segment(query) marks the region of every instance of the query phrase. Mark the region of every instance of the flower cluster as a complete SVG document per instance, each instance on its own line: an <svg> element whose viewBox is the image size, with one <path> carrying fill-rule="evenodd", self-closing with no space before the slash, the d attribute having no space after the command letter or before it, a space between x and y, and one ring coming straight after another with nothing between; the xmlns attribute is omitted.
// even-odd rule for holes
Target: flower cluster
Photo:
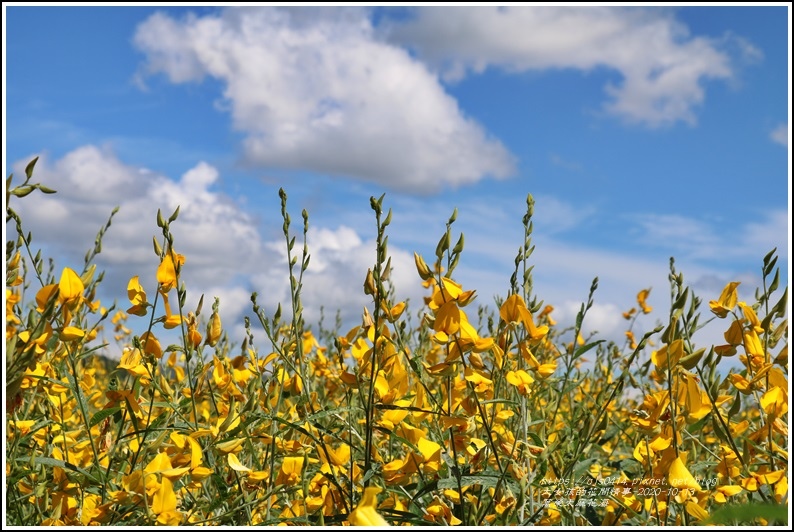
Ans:
<svg viewBox="0 0 794 532"><path fill-rule="evenodd" d="M738 300L737 282L729 283L708 309L726 324L724 345L697 347L701 303L671 264L671 305L667 322L645 333L637 317L651 313L649 288L638 291L636 307L623 314L629 324L624 345L595 338L581 328L597 287L596 279L572 327L562 329L552 317L555 308L537 299L531 279L531 219L534 201L528 197L524 241L507 294L492 307L477 305L477 292L456 282L454 272L464 247L463 234L452 247L453 212L430 265L415 253L417 280L429 291L420 309L394 299L386 232L392 217L382 211L383 197L372 200L377 232L374 266L364 276L363 290L371 299L359 322L347 331L315 331L302 320L301 281L310 261L306 241L308 216L304 210L303 249L296 247L282 190L282 212L291 290L287 312L267 312L252 294L252 313L267 335L268 347L254 341L251 320L245 319L246 336L234 343L221 320L222 295L205 311L203 295L195 308L186 309L187 289L181 275L192 259L181 254L170 230L179 213L156 219L163 236L155 239L151 274L129 278L124 309L105 308L95 296L102 278L93 263L106 227L100 233L82 269L46 267L10 206L6 214L17 223L18 239L8 244L6 264L7 520L15 525L397 525L639 525L738 524L736 514L722 518L719 510L732 504L745 509L744 523L769 524L788 502L788 390L787 289L780 298L774 253L764 258L763 284L752 303ZM119 347L120 358L108 358L111 341ZM755 503L767 503L765 513L752 514ZM738 361L726 376L721 361ZM8 198L21 193L8 180Z"/></svg>

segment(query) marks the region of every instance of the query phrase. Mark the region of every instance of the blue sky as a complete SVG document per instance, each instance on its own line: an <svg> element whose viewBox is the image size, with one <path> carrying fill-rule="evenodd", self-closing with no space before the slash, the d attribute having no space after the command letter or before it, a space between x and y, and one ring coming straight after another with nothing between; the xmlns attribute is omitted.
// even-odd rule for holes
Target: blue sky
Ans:
<svg viewBox="0 0 794 532"><path fill-rule="evenodd" d="M308 321L316 324L320 303L329 317L339 307L346 322L355 321L368 301L360 288L374 257L375 224L368 198L386 193L385 206L394 209L389 241L397 293L417 303L424 293L412 262L415 250L429 261L453 208L460 209L454 236L464 231L467 244L455 277L487 304L506 292L523 231L521 223L527 192L534 195L535 292L555 307L554 318L570 324L596 275L601 283L585 327L617 340L626 326L619 313L634 305L637 291L651 286L654 312L640 323L649 329L668 312L668 261L670 256L703 302L716 298L727 281L741 280L740 296L748 300L759 282L762 256L777 246L784 276L788 278L790 189L789 7L527 7L313 8L37 7L4 5L4 168L19 175L33 155L41 155L35 178L60 192L55 196L32 195L15 203L34 239L63 265L81 268L83 255L115 205L121 208L106 236L100 263L107 271L104 297L126 309L126 282L136 274L153 295L156 261L151 246L157 208L168 214L181 204L181 215L174 227L177 251L187 256L184 272L190 301L219 295L224 322L240 342L243 315L251 315L249 296L255 289L270 314L286 298L288 282L279 209L278 187L286 189L296 233L302 208L309 210L311 264L303 291ZM719 343L719 330L708 337Z"/></svg>

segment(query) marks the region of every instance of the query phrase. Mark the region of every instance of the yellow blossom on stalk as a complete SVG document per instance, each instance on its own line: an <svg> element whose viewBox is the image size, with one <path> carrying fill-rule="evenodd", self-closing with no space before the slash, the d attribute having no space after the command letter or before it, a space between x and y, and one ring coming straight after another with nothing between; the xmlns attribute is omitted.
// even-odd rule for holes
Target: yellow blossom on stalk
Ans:
<svg viewBox="0 0 794 532"><path fill-rule="evenodd" d="M82 281L77 273L70 268L66 267L63 271L58 285L59 291L59 300L62 302L71 302L80 300L83 292L85 288Z"/></svg>
<svg viewBox="0 0 794 532"><path fill-rule="evenodd" d="M435 339L441 343L446 343L450 337L459 331L462 319L468 321L464 312L458 307L457 302L453 300L442 304L437 310L433 326L436 333Z"/></svg>
<svg viewBox="0 0 794 532"><path fill-rule="evenodd" d="M297 484L301 479L301 474L304 462L304 458L299 456L297 457L286 456L280 469L276 480L276 484L282 486L288 486Z"/></svg>
<svg viewBox="0 0 794 532"><path fill-rule="evenodd" d="M748 395L752 393L755 388L754 383L749 380L744 376L740 374L732 373L728 375L728 378L736 389L742 393Z"/></svg>
<svg viewBox="0 0 794 532"><path fill-rule="evenodd" d="M133 276L130 280L127 287L128 297L132 305L127 311L127 313L139 316L145 316L147 313L147 307L148 305L145 291L139 281L139 276Z"/></svg>
<svg viewBox="0 0 794 532"><path fill-rule="evenodd" d="M655 366L660 370L666 371L670 368L674 367L684 355L683 342L681 339L677 339L670 344L662 346L658 351L653 351L651 355L651 359Z"/></svg>
<svg viewBox="0 0 794 532"><path fill-rule="evenodd" d="M517 387L520 394L523 395L528 395L530 391L529 385L534 384L534 380L525 370L520 370L516 371L509 371L506 376L506 380L512 385Z"/></svg>
<svg viewBox="0 0 794 532"><path fill-rule="evenodd" d="M730 282L724 288L718 300L713 300L708 303L712 312L719 317L723 318L737 305L738 297L736 289L740 282Z"/></svg>
<svg viewBox="0 0 794 532"><path fill-rule="evenodd" d="M222 330L221 320L219 315L217 311L213 311L208 324L207 329L207 333L206 342L210 347L214 347L217 343L220 337Z"/></svg>
<svg viewBox="0 0 794 532"><path fill-rule="evenodd" d="M707 393L700 388L697 376L681 369L680 375L683 380L683 386L679 386L679 404L683 407L689 422L694 422L708 415L711 410L711 405Z"/></svg>
<svg viewBox="0 0 794 532"><path fill-rule="evenodd" d="M364 493L356 508L349 514L348 519L349 523L354 526L388 526L388 522L378 513L376 508L377 504L377 496L382 490L382 488L369 486L364 489Z"/></svg>
<svg viewBox="0 0 794 532"><path fill-rule="evenodd" d="M55 297L58 290L58 284L50 284L44 286L37 291L35 298L37 306L36 310L40 313L44 312L44 310L47 305L52 298Z"/></svg>
<svg viewBox="0 0 794 532"><path fill-rule="evenodd" d="M444 304L448 302L455 301L464 293L461 285L453 280L446 277L442 277L441 282L435 281L434 292L428 305L431 310L436 310Z"/></svg>
<svg viewBox="0 0 794 532"><path fill-rule="evenodd" d="M79 340L85 337L85 332L81 329L77 327L72 326L68 326L63 328L62 332L59 336L60 340L65 341Z"/></svg>
<svg viewBox="0 0 794 532"><path fill-rule="evenodd" d="M172 483L168 478L164 477L157 492L154 495L152 501L152 511L157 517L157 522L164 525L175 526L180 525L182 514L176 510L176 506L177 502Z"/></svg>
<svg viewBox="0 0 794 532"><path fill-rule="evenodd" d="M699 521L705 520L709 517L709 513L695 501L690 501L685 505L685 509L687 513Z"/></svg>
<svg viewBox="0 0 794 532"><path fill-rule="evenodd" d="M202 336L198 329L196 317L192 311L188 313L186 321L188 329L187 332L187 337L189 346L194 349L198 348L200 345L202 340Z"/></svg>
<svg viewBox="0 0 794 532"><path fill-rule="evenodd" d="M135 348L126 348L122 355L118 368L125 369L133 375L137 377L141 377L144 384L148 384L150 375L149 369L144 365L142 355L139 349Z"/></svg>
<svg viewBox="0 0 794 532"><path fill-rule="evenodd" d="M474 386L474 390L478 393L483 393L492 392L493 388L493 381L485 376L481 373L469 367L465 371L465 380L472 383Z"/></svg>
<svg viewBox="0 0 794 532"><path fill-rule="evenodd" d="M422 463L422 468L425 473L437 473L441 466L441 446L437 443L422 437L421 437L417 443L421 457L420 463Z"/></svg>
<svg viewBox="0 0 794 532"><path fill-rule="evenodd" d="M233 454L242 450L243 443L246 441L245 438L237 438L220 443L216 444L216 448L223 453ZM232 460L230 457L230 465Z"/></svg>
<svg viewBox="0 0 794 532"><path fill-rule="evenodd" d="M742 491L742 487L738 485L727 485L723 486L717 486L711 497L718 503L723 504L727 502L727 498L736 495Z"/></svg>
<svg viewBox="0 0 794 532"><path fill-rule="evenodd" d="M763 359L765 353L763 345L754 329L744 334L745 343L745 347L747 354L753 357L759 357Z"/></svg>
<svg viewBox="0 0 794 532"><path fill-rule="evenodd" d="M521 296L517 294L513 294L507 298L500 308L500 316L506 323L522 322L532 340L541 340L548 332L549 328L545 325L538 327L535 326L532 316Z"/></svg>
<svg viewBox="0 0 794 532"><path fill-rule="evenodd" d="M732 356L736 354L736 346L742 345L744 340L742 323L738 320L734 320L724 334L724 336L728 344L726 345L715 346L715 352L722 356Z"/></svg>
<svg viewBox="0 0 794 532"><path fill-rule="evenodd" d="M551 305L546 305L543 310L538 317L539 320L545 317L549 326L554 326L557 322L551 317L551 313L555 308Z"/></svg>
<svg viewBox="0 0 794 532"><path fill-rule="evenodd" d="M162 358L163 352L158 339L147 330L140 338L141 343L143 346L145 354L149 354L158 359Z"/></svg>
<svg viewBox="0 0 794 532"><path fill-rule="evenodd" d="M459 525L463 522L453 515L450 508L442 500L437 497L436 496L426 508L426 512L425 519L435 522L453 526Z"/></svg>
<svg viewBox="0 0 794 532"><path fill-rule="evenodd" d="M166 293L176 287L177 279L176 268L184 264L185 258L183 255L176 253L172 250L168 250L161 262L158 268L156 276L158 281L161 293Z"/></svg>
<svg viewBox="0 0 794 532"><path fill-rule="evenodd" d="M477 353L485 352L493 348L494 344L493 338L481 338L474 327L467 321L465 314L461 310L462 320L460 323L460 341L461 349L466 350L471 350Z"/></svg>
<svg viewBox="0 0 794 532"><path fill-rule="evenodd" d="M766 414L772 418L776 418L784 416L788 411L788 401L786 390L782 389L778 386L774 386L765 392L761 399L761 406Z"/></svg>
<svg viewBox="0 0 794 532"><path fill-rule="evenodd" d="M632 331L627 331L626 330L625 335L629 344L629 348L634 350L637 346L636 340L634 335Z"/></svg>
<svg viewBox="0 0 794 532"><path fill-rule="evenodd" d="M682 453L674 459L668 470L668 484L674 488L695 490L700 492L704 491L689 471L684 464L682 457L686 458L686 453Z"/></svg>
<svg viewBox="0 0 794 532"><path fill-rule="evenodd" d="M168 294L165 292L161 292L163 299L163 303L165 311L165 315L164 326L165 329L172 329L180 325L182 321L182 316L179 314L174 315L171 309Z"/></svg>
<svg viewBox="0 0 794 532"><path fill-rule="evenodd" d="M648 314L652 311L652 307L648 306L646 303L648 297L650 293L650 289L642 289L637 295L637 300L644 314Z"/></svg>
<svg viewBox="0 0 794 532"><path fill-rule="evenodd" d="M406 407L410 407L412 402L409 398L400 400L394 401L393 405L400 408L396 409L383 410L382 418L378 421L378 426L390 431L394 430L410 412Z"/></svg>

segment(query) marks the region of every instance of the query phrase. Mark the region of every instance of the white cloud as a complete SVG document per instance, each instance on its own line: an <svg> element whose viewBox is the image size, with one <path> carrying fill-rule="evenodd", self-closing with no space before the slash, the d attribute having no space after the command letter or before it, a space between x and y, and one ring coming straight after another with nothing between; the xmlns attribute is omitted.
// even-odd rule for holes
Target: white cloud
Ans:
<svg viewBox="0 0 794 532"><path fill-rule="evenodd" d="M637 241L648 247L662 249L668 254L695 260L704 260L760 258L775 247L781 256L787 256L789 236L789 216L785 210L770 209L761 213L758 221L747 221L744 225L737 227L731 222L723 220L709 222L691 217L674 214L646 214L629 217L636 225Z"/></svg>
<svg viewBox="0 0 794 532"><path fill-rule="evenodd" d="M673 17L669 10L603 7L562 7L424 7L415 9L415 18L402 21L391 21L388 32L392 41L413 46L420 56L443 71L447 80L461 79L469 72L480 73L489 67L501 68L509 72L569 68L588 71L601 67L617 70L623 77L621 84L605 86L610 100L605 106L608 111L629 121L660 127L680 121L692 124L696 121L694 108L704 100L703 82L708 79L724 79L732 76L729 56L717 49L716 42L703 37L691 37L687 28Z"/></svg>
<svg viewBox="0 0 794 532"><path fill-rule="evenodd" d="M292 9L260 8L227 10L218 15L191 16L178 20L157 12L138 27L134 43L146 54L148 74L163 72L174 84L201 80L207 75L223 82L225 103L230 109L235 127L247 134L244 143L247 162L264 167L298 168L337 175L350 176L402 190L431 193L445 187L476 182L486 176L507 177L513 170L513 158L498 141L489 137L478 123L465 116L454 99L446 94L437 77L405 50L377 39L367 11L355 9Z"/></svg>
<svg viewBox="0 0 794 532"><path fill-rule="evenodd" d="M789 147L789 126L787 122L778 126L771 132L770 137L773 141L782 145L785 147Z"/></svg>
<svg viewBox="0 0 794 532"><path fill-rule="evenodd" d="M242 341L242 315L252 316L250 294L257 290L260 304L270 316L279 302L289 316L289 282L285 243L281 237L263 236L254 217L233 200L213 190L220 176L216 168L201 161L177 180L124 163L107 149L84 145L54 162L42 156L33 179L59 190L55 195L34 194L12 202L23 218L25 231L33 231L35 247L45 246L59 256L57 267L81 267L83 256L114 206L121 208L104 240L99 267L106 270L103 301L118 299L120 307L126 308L126 283L135 274L153 296L157 260L152 251L152 236L160 235L154 219L159 207L166 218L180 204L180 218L172 225L177 251L187 256L182 276L188 288L187 309L193 309L203 291L206 313L215 295L221 298L221 315L235 342ZM636 305L636 293L643 288L653 287L650 303L656 310L640 322L645 331L652 328L655 320L666 320L668 285L668 261L629 252L619 253L561 241L558 236L540 226L560 224L554 215L559 210L581 222L572 206L549 197L540 197L536 209L535 251L531 258L536 295L557 308L553 315L563 327L572 324L594 277L599 276L599 286L584 325L585 333L598 330L601 336L620 342L624 339L621 313ZM366 272L375 262L375 244L370 230L343 225L312 225L310 220L308 247L311 257L302 292L306 323L315 327L323 305L327 322L332 324L338 308L345 325L357 322L363 309L372 305L362 288ZM771 211L757 222L747 224L719 239L706 222L673 216L638 219L663 245L693 235L685 244L691 253L677 256L677 268L705 302L717 296L727 281L742 280L743 299L751 298L758 275L700 265L701 259L714 258L693 252L699 247L732 255L759 258L777 244L780 257L787 256L786 238L789 220L785 211ZM525 207L523 200L502 201L498 210L482 198L462 205L454 229L465 232L467 245L454 277L468 289L478 290L478 304L492 306L494 295L506 296L516 250L521 243L521 209ZM389 233L396 298L412 300L412 314L418 309L425 292L414 268L412 251L423 253L428 262L450 212L441 207L440 198L424 202L403 197L396 206ZM703 331L699 343L722 342L718 323L712 332ZM26 160L15 164L15 173L22 173ZM293 221L292 234L300 234L300 224ZM300 255L302 243L299 237L293 253ZM279 235L280 226L267 235Z"/></svg>
<svg viewBox="0 0 794 532"><path fill-rule="evenodd" d="M44 255L56 258L56 276L65 265L81 270L85 251L93 246L94 238L116 205L120 208L104 238L97 268L106 272L100 295L105 305L117 299L119 308L127 308L126 291L127 281L136 274L153 301L158 261L153 252L152 236L162 242L161 230L155 225L158 208L166 219L179 206L179 218L170 225L176 251L187 257L181 274L188 291L186 310L194 310L202 293L205 297L203 315L208 317L214 296L220 297L220 314L234 341L242 341L242 317L251 315L255 330L258 323L251 310L251 292L258 291L258 302L270 317L281 302L285 316L290 316L289 277L284 239L265 237L258 228L256 219L230 198L212 189L220 176L216 168L202 161L176 179L121 162L111 150L90 145L79 148L54 161L42 155L34 172L34 180L58 190L53 196L35 193L12 203L23 219L23 230L33 233L34 249L44 247ZM336 228L310 226L307 239L312 261L303 279L304 316L308 326L314 327L319 319L321 304L331 324L338 308L346 325L359 321L364 306L373 305L362 289L367 270L375 263L375 242L364 238L353 228L341 225ZM393 272L391 280L400 299L410 297L417 305L424 293L410 253L390 244ZM293 222L291 233L299 236L293 253L301 254L300 224ZM13 165L16 175L23 174L28 158ZM261 330L256 337L263 339Z"/></svg>
<svg viewBox="0 0 794 532"><path fill-rule="evenodd" d="M788 257L788 250L790 238L790 220L789 213L784 210L770 210L765 212L761 221L748 223L740 229L737 253L751 256L760 259L774 248L777 248L777 253L781 258Z"/></svg>

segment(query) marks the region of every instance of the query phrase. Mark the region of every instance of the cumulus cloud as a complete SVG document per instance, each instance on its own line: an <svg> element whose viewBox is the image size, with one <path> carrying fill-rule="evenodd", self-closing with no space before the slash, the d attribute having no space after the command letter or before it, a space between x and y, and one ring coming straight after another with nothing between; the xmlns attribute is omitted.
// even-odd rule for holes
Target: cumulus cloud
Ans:
<svg viewBox="0 0 794 532"><path fill-rule="evenodd" d="M424 59L442 71L445 78L452 81L462 78L471 72L480 73L491 66L511 72L566 68L589 71L602 67L618 71L624 77L620 84L609 84L604 88L611 99L605 104L606 110L629 121L655 126L668 125L680 121L692 124L696 121L694 108L704 100L704 80L725 79L733 75L729 56L717 48L717 42L703 37L692 37L685 26L676 20L669 10L603 7L562 7L423 7L415 9L413 18L390 22L388 33L392 41L411 46Z"/></svg>
<svg viewBox="0 0 794 532"><path fill-rule="evenodd" d="M513 156L460 109L455 99L446 93L437 77L403 48L378 40L366 9L283 9L262 7L254 9L232 9L201 17L190 15L179 20L158 12L137 27L134 42L146 55L146 73L164 73L172 83L197 82L210 75L224 84L224 104L229 108L235 128L245 133L244 148L247 161L256 166L307 170L362 179L399 190L425 192L475 182L486 176L504 178L513 172Z"/></svg>
<svg viewBox="0 0 794 532"><path fill-rule="evenodd" d="M771 132L770 137L773 141L784 146L784 147L788 147L789 143L788 139L789 137L789 126L787 122L778 126Z"/></svg>

